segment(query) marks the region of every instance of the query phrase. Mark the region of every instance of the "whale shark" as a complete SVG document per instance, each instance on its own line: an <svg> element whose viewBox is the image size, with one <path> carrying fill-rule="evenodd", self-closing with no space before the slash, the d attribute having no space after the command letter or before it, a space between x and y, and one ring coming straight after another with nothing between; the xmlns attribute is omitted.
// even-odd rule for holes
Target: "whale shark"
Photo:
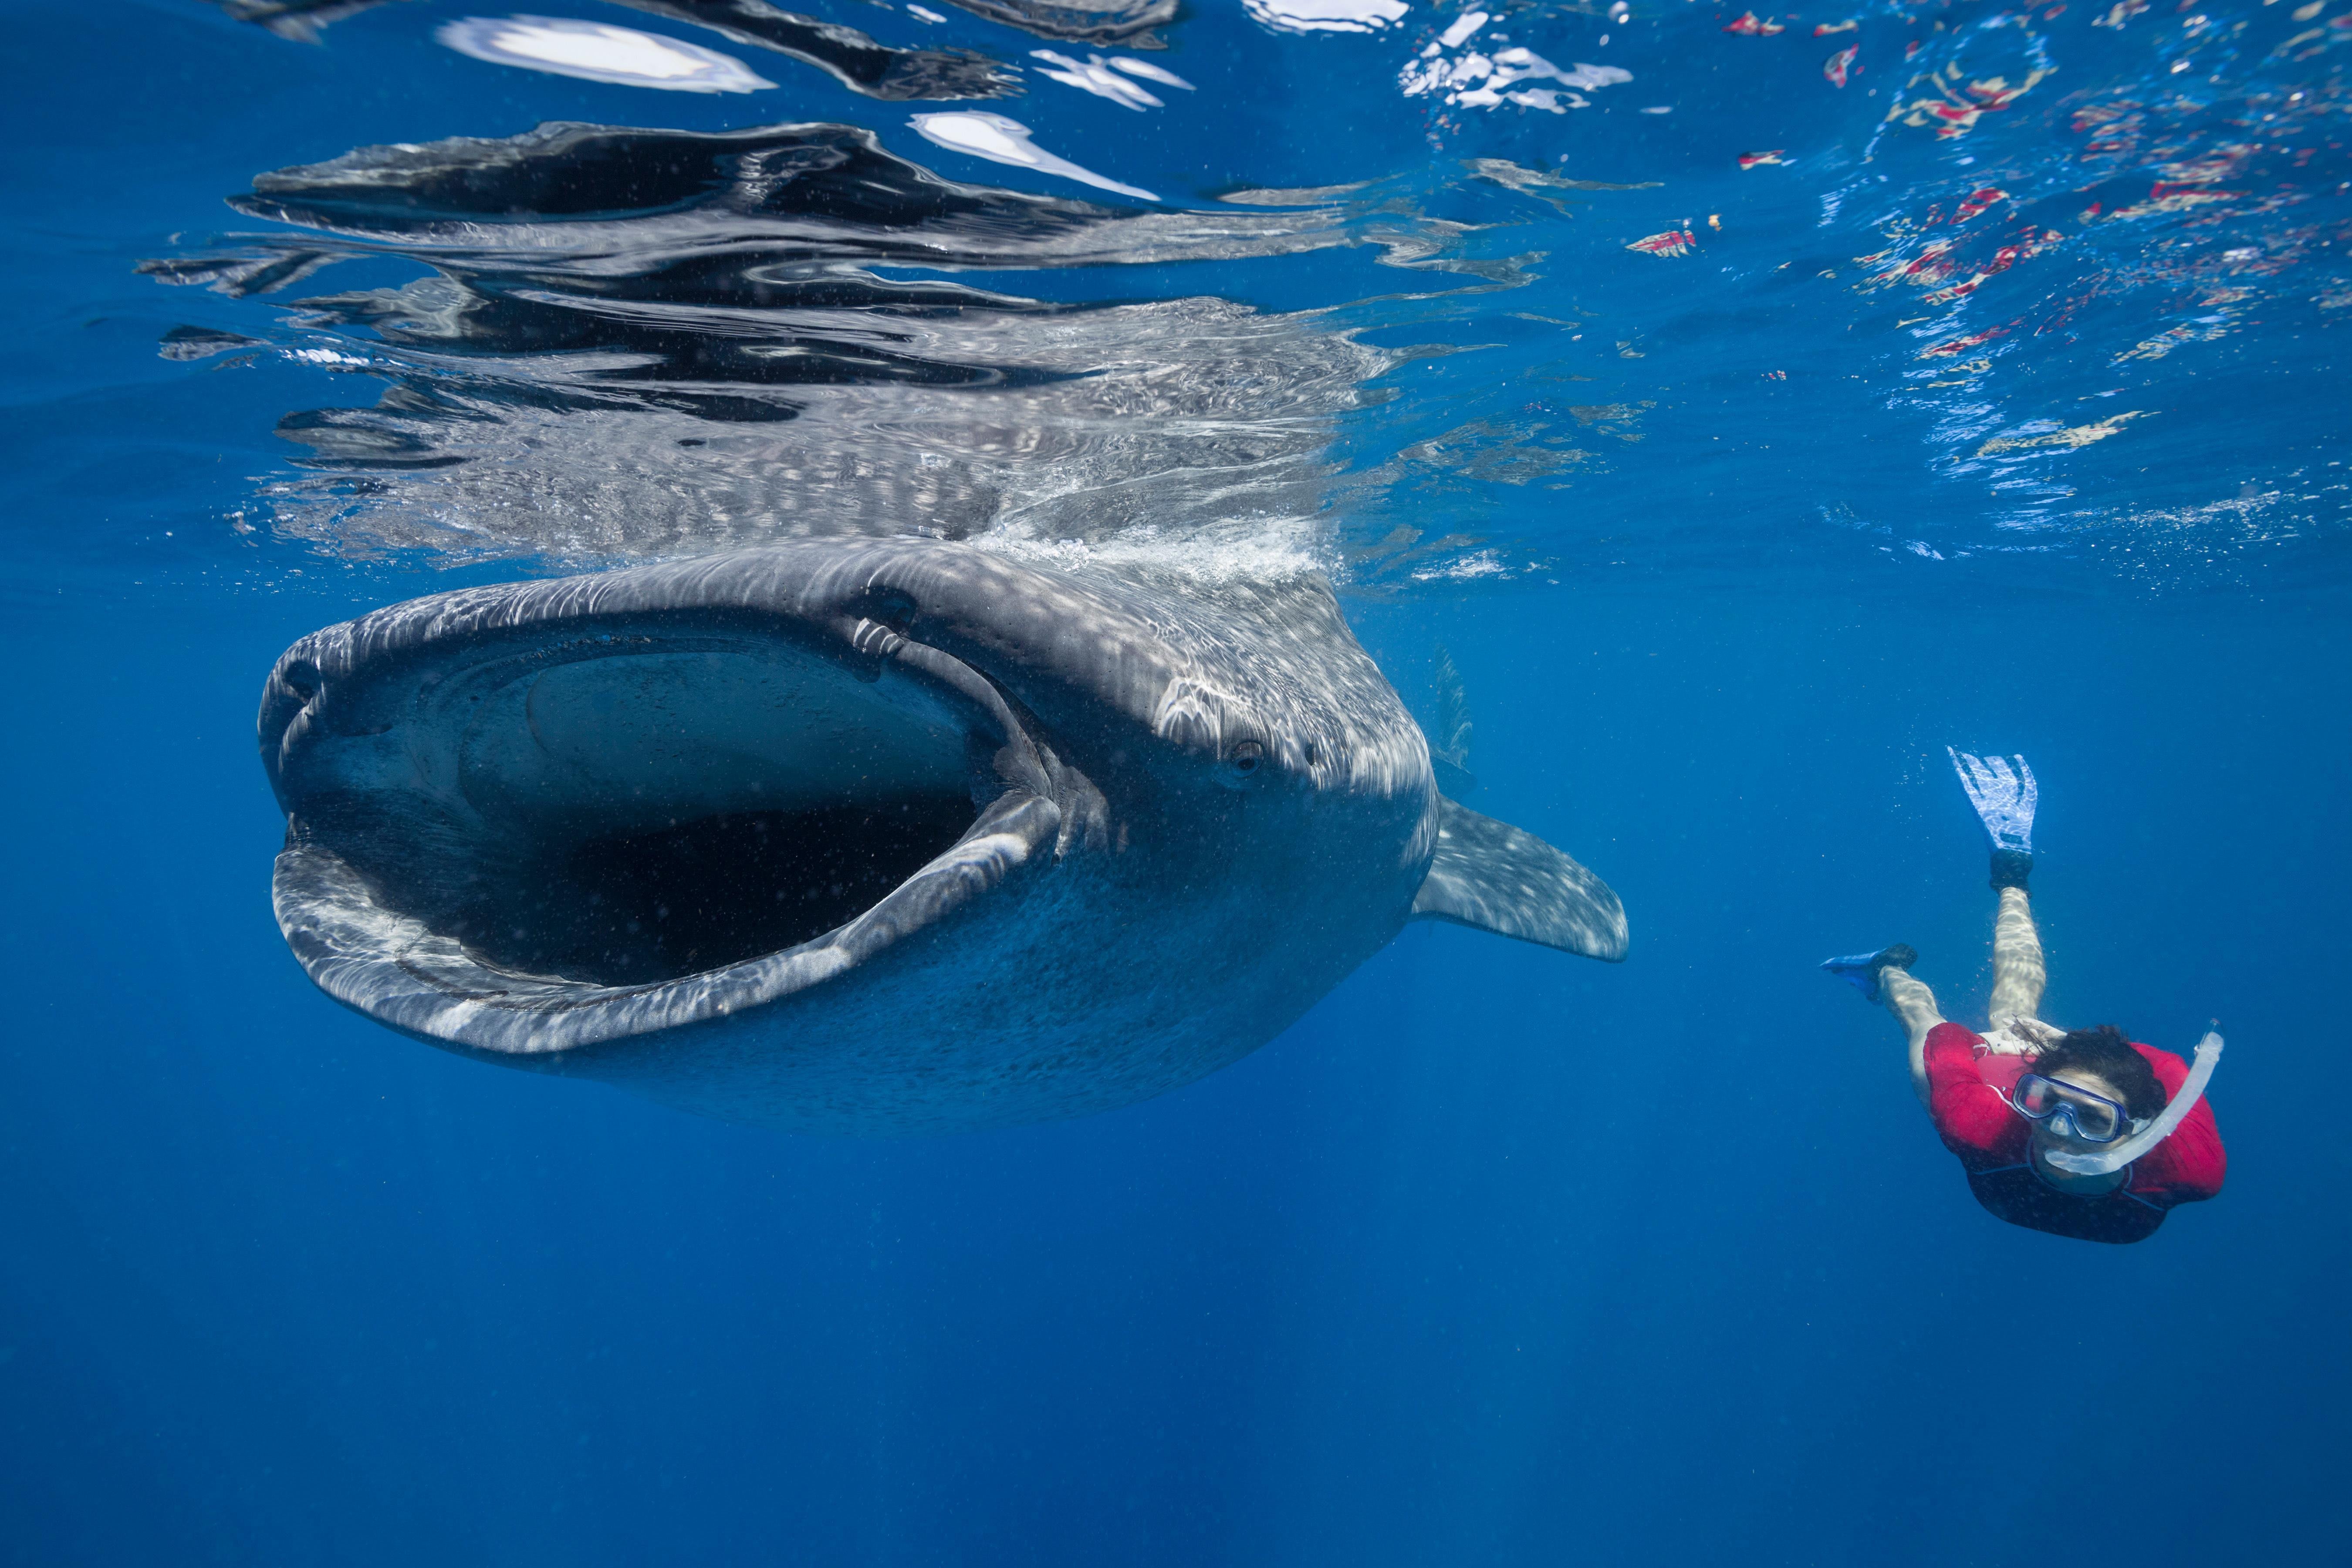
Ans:
<svg viewBox="0 0 2352 1568"><path fill-rule="evenodd" d="M1013 1124L1115 1109L1197 1080L1267 1043L1414 919L1449 921L1609 962L1622 959L1629 930L1617 895L1568 854L1440 794L1427 741L1316 573L1218 578L921 538L805 540L598 574L466 588L384 607L297 641L269 673L257 724L262 759L288 826L272 880L276 918L297 960L328 995L404 1034L487 1062L601 1081L708 1116L806 1131L887 1136Z"/></svg>

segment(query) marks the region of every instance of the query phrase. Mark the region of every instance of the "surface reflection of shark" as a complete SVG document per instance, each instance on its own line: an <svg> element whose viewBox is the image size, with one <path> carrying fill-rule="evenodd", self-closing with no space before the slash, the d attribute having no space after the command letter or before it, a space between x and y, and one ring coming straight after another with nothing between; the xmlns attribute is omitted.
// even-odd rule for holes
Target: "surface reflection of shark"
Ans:
<svg viewBox="0 0 2352 1568"><path fill-rule="evenodd" d="M1180 8L1175 0L948 0L963 10L1045 37L1135 48L1161 48L1167 46L1150 30L1178 20Z"/></svg>
<svg viewBox="0 0 2352 1568"><path fill-rule="evenodd" d="M1018 69L970 51L892 47L856 29L783 10L761 0L611 0L614 5L704 28L735 43L772 50L821 69L853 92L884 100L985 99L1019 93ZM233 16L296 41L317 42L323 27L359 12L373 9L384 0L214 0Z"/></svg>
<svg viewBox="0 0 2352 1568"><path fill-rule="evenodd" d="M260 717L262 754L289 825L274 881L278 921L311 978L336 998L410 1034L497 1062L605 1080L710 1115L805 1130L891 1133L1015 1123L1115 1108L1192 1081L1264 1045L1414 917L1444 919L1612 961L1625 952L1623 910L1601 880L1542 842L1441 797L1425 742L1316 576L1220 583L1037 568L968 544L820 540L606 574L461 591L396 605L298 642L270 676Z"/></svg>
<svg viewBox="0 0 2352 1568"><path fill-rule="evenodd" d="M431 269L413 283L295 300L303 358L391 383L376 406L299 411L279 430L309 450L309 475L272 488L280 529L343 550L553 555L588 561L753 544L814 532L970 536L994 529L1049 539L1097 539L1144 522L1167 533L1234 518L1307 516L1321 504L1331 419L1376 397L1366 385L1396 358L1305 315L1270 313L1214 297L1064 304L974 287L975 271L1052 272L1271 256L1412 236L1412 220L1321 206L1192 211L1120 207L946 180L883 149L870 131L836 124L764 126L719 134L555 123L520 136L373 148L258 177L238 210L305 228L217 254L147 264L157 278L242 294L280 290L343 258L391 256Z"/></svg>
<svg viewBox="0 0 2352 1568"><path fill-rule="evenodd" d="M947 0L948 4L995 22L1049 38L1156 49L1167 47L1150 30L1178 18L1178 0ZM872 49L874 41L852 29L782 10L762 0L612 0L615 4L704 26L740 42L772 47L836 69L822 46L839 38ZM213 0L232 16L293 40L311 42L331 23L383 4L386 0ZM896 50L890 53L939 55L937 51ZM1393 5L1395 0L1366 0L1373 5Z"/></svg>

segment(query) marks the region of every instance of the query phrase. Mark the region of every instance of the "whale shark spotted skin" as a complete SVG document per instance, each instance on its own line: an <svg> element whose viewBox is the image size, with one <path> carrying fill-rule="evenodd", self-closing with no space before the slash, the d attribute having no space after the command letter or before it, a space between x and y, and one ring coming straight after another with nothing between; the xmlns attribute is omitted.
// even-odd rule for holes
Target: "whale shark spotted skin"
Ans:
<svg viewBox="0 0 2352 1568"><path fill-rule="evenodd" d="M1016 1123L1119 1107L1196 1079L1265 1044L1413 918L1440 918L1614 962L1628 942L1622 905L1600 879L1542 841L1442 797L1422 731L1350 632L1322 579L1218 584L1038 564L960 542L813 540L608 574L467 589L399 604L302 638L270 673L258 721L262 758L289 826L273 879L278 924L310 976L331 995L394 1029L489 1061L604 1080L715 1117L811 1131L886 1135Z"/></svg>

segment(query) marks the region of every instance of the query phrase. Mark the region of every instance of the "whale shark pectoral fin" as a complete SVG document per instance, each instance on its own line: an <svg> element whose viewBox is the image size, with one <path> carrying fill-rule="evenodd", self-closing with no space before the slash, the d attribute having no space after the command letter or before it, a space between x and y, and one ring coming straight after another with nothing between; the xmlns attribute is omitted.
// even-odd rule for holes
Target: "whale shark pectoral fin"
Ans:
<svg viewBox="0 0 2352 1568"><path fill-rule="evenodd" d="M1622 961L1630 940L1622 903L1606 883L1575 860L1538 837L1440 796L1439 842L1430 868L1413 903L1412 917L1443 920L1609 962Z"/></svg>

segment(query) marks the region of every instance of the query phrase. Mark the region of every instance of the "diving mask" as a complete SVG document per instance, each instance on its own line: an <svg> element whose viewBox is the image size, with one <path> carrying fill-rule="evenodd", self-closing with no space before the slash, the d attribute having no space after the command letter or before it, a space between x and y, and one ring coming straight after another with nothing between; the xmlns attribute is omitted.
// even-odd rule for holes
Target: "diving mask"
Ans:
<svg viewBox="0 0 2352 1568"><path fill-rule="evenodd" d="M2132 1121L2124 1107L2112 1100L2066 1081L2028 1071L2018 1078L2011 1097L2013 1109L2030 1120L2049 1122L2053 1129L2084 1142L2103 1145L2129 1131Z"/></svg>

